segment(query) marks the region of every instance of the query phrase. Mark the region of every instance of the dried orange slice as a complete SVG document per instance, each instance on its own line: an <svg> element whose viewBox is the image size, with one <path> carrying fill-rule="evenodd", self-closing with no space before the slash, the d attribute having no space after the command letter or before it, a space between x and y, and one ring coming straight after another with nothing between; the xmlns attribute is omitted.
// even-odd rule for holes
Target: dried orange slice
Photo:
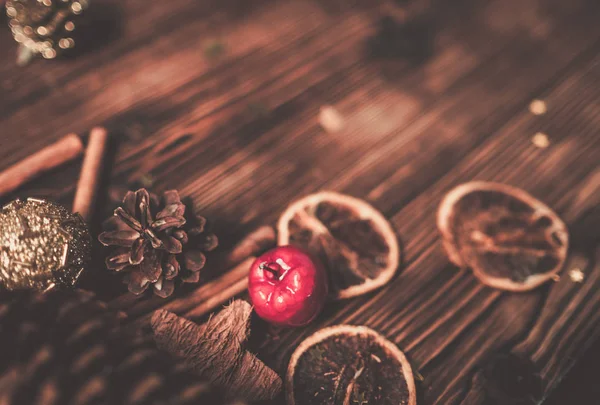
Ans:
<svg viewBox="0 0 600 405"><path fill-rule="evenodd" d="M323 329L304 340L294 352L289 363L286 378L287 405L335 405L358 404L397 405L416 405L416 391L411 366L402 352L392 343L376 332L366 327L358 326L341 325Z"/></svg>
<svg viewBox="0 0 600 405"><path fill-rule="evenodd" d="M444 246L451 261L462 267L470 267L478 278L484 283L492 287L513 291L526 291L534 288L549 280L563 267L567 254L569 242L567 226L550 208L521 189L497 183L476 181L460 185L449 192L443 200L439 208L437 221L438 227L443 237Z"/></svg>
<svg viewBox="0 0 600 405"><path fill-rule="evenodd" d="M330 282L330 290L333 297L339 299L351 297L365 293L386 284L396 272L399 262L399 250L398 241L392 227L379 211L364 201L353 197L332 192L320 192L305 197L291 204L280 217L278 224L278 242L280 246L291 244L303 248L322 260L328 271Z"/></svg>

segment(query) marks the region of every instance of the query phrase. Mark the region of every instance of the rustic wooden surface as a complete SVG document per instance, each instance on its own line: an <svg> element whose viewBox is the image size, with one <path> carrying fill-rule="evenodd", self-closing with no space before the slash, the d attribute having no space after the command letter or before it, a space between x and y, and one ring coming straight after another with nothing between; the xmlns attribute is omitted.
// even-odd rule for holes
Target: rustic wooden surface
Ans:
<svg viewBox="0 0 600 405"><path fill-rule="evenodd" d="M7 28L0 29L0 170L71 132L84 134L96 125L106 125L113 135L113 146L94 228L119 194L131 184L145 184L156 191L174 187L193 200L213 222L225 250L261 224L273 224L285 206L295 198L316 190L333 189L367 199L389 217L403 243L404 259L400 273L387 287L365 296L330 305L316 323L302 330L282 331L255 329L254 335L268 342L258 349L260 356L281 372L298 341L322 326L340 323L365 324L381 332L403 349L425 380L419 382L419 404L486 404L483 371L499 354L532 362L507 374L526 371L541 377L538 396L544 399L600 334L600 55L600 3L595 0L461 0L451 1L233 0L105 1L97 1L88 14L89 30L76 57L54 62L39 61L18 69L12 56L17 49ZM524 188L554 208L568 223L572 236L571 257L560 280L526 294L510 294L484 287L469 272L453 267L444 256L435 227L435 211L442 196L453 186L474 179L501 181ZM71 204L79 168L78 161L47 174L2 199L33 195ZM110 301L125 291L117 279L101 269L102 251L97 251L95 265L81 283ZM345 129L329 134L319 126L318 113L322 105L333 105L345 118ZM548 104L547 114L538 117L528 112L528 104L537 97ZM547 133L551 144L545 149L535 148L530 139L538 131ZM583 283L573 283L567 272L576 266L586 273ZM395 33L393 42L381 32Z"/></svg>

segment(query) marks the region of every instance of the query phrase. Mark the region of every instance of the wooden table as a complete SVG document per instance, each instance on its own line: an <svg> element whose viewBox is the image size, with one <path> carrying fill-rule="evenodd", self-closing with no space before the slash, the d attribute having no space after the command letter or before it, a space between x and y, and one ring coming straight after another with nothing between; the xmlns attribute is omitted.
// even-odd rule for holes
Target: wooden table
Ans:
<svg viewBox="0 0 600 405"><path fill-rule="evenodd" d="M296 198L320 189L332 189L366 199L388 216L403 243L403 264L398 276L386 287L371 294L330 305L316 323L301 330L283 331L258 354L281 373L298 341L325 325L344 323L368 325L382 333L404 350L424 380L419 382L419 404L485 404L481 369L502 354L510 357L508 375L540 373L542 398L546 396L600 334L600 55L600 3L595 0L475 0L435 1L425 6L414 1L381 2L329 0L167 0L97 1L88 13L90 29L76 57L53 62L38 61L22 69L14 65L16 47L7 28L0 30L0 170L71 132L85 134L93 126L106 125L116 142L104 194L114 194L133 183L144 184L157 191L173 188L192 198L214 222L224 250L260 224L273 224L286 205ZM435 225L435 213L440 199L452 186L474 179L495 180L522 187L554 208L569 224L572 242L571 256L560 280L529 293L508 293L484 287L468 271L455 268L444 255ZM69 205L72 201L79 165L74 162L20 188L15 195L47 197ZM94 269L89 271L82 284L109 300L123 293L123 285L101 268L101 253ZM344 118L344 129L330 134L321 127L318 117L321 106L332 105ZM545 101L548 112L534 116L527 107L534 98ZM550 146L540 149L531 142L537 132L547 134ZM111 211L104 196L93 226ZM585 277L579 284L567 275L572 268L582 269Z"/></svg>

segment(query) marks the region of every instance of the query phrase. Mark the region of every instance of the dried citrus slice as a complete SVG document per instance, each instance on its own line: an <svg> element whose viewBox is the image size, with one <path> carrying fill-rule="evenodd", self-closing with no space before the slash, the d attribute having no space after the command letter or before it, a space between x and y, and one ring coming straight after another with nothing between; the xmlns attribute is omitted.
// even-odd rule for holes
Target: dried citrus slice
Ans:
<svg viewBox="0 0 600 405"><path fill-rule="evenodd" d="M566 259L569 241L567 228L563 221L547 206L521 189L502 184L476 181L460 185L449 192L443 200L439 208L437 221L439 229L443 237L444 246L452 262L461 267L470 267L474 273L483 283L496 288L514 291L524 291L532 289L551 279L562 267Z"/></svg>
<svg viewBox="0 0 600 405"><path fill-rule="evenodd" d="M391 226L381 213L364 201L353 197L332 192L319 192L305 197L291 204L280 217L278 224L278 245L291 244L305 249L322 260L328 271L332 297L340 299L359 295L380 287L389 281L396 272L399 262L399 250L397 238Z"/></svg>
<svg viewBox="0 0 600 405"><path fill-rule="evenodd" d="M416 405L416 391L411 366L402 352L392 343L376 332L366 327L358 326L340 325L320 330L302 342L292 355L287 371L286 384L287 405L336 405L359 404L396 405Z"/></svg>

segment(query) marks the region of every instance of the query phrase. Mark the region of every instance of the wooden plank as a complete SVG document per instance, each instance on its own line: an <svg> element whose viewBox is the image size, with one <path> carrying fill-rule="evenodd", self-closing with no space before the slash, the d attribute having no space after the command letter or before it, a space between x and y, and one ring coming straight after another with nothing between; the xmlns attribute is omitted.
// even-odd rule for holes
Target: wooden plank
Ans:
<svg viewBox="0 0 600 405"><path fill-rule="evenodd" d="M485 359L511 342L525 340L515 348L515 353L532 357L542 375L544 393L549 392L566 370L571 359L576 358L596 336L598 320L590 315L594 307L598 268L588 268L599 242L599 234L587 228L590 214L598 221L597 203L599 197L587 199L585 204L571 205L571 201L583 201L578 195L600 195L599 168L596 156L600 156L600 141L597 136L598 116L595 104L598 89L589 85L600 69L600 59L596 57L543 97L556 111L551 110L544 124L551 129L554 123L569 123L569 128L577 129L577 136L552 130L554 147L544 151L536 150L529 139L533 128L540 126L539 119L525 111L517 116L449 173L395 215L392 221L405 241L407 267L392 284L373 296L356 300L324 320L324 324L348 322L372 326L394 340L405 350L424 376L425 403L447 404L460 403L470 382L472 374ZM468 272L453 273L437 239L435 227L435 210L442 195L452 186L474 178L501 181L521 186L546 200L564 213L574 235L588 235L586 252L580 253L581 243L573 243L574 257L567 267L578 266L585 270L589 283L582 285L574 284L565 273L560 283L550 286L550 295L546 299L544 289L525 294L507 294L481 286ZM305 334L290 333L279 340L273 349L279 363L285 364L286 358L279 350L296 344ZM484 403L485 398L479 398L470 393L464 403ZM586 330L585 335L569 336L573 330ZM563 358L557 346L575 357ZM535 318L538 323L527 338ZM564 367L556 367L560 361Z"/></svg>
<svg viewBox="0 0 600 405"><path fill-rule="evenodd" d="M178 65L184 68L195 66L182 76L179 71L173 71L169 74L178 80L187 78L192 72L203 77L206 63L198 49L203 45L199 40L188 42L197 36L189 35L189 31L201 28L193 24L188 27L182 27L183 32L166 32L165 40L156 44L152 43L142 50L131 52L112 62L108 56L107 61L96 71L92 70L81 77L71 78L68 88L59 94L42 97L29 108L38 114L42 113L38 122L44 121L45 125L41 127L35 122L30 122L24 117L16 123L3 123L8 127L18 126L26 129L23 135L27 136L33 148L41 133L55 136L55 131L66 126L74 131L78 132L110 116L118 120L115 109L119 104L114 105L114 94L121 94L125 91L129 98L122 101L124 103L136 103L140 108L126 108L135 110L132 118L143 119L154 123L156 113L168 107L153 104L165 97L151 85L138 91L127 83L133 81L144 84L143 76L159 76L155 71L159 67L147 68L153 61L178 59ZM339 17L319 18L319 10L312 7L299 8L297 2L288 2L268 13L259 11L249 16L248 20L234 29L228 34L227 43L233 43L230 55L224 62L235 62L247 64L249 61L244 58L238 60L237 48L241 47L248 50L271 44L265 39L275 38L274 44L279 42L278 38L285 38L291 35L276 26L268 30L263 29L263 35L248 36L246 32L257 32L257 27L266 26L278 14L303 16L308 14L311 18L298 18L299 22L289 28L290 32L301 33L310 32L311 27L327 24L330 25L337 20L350 17L343 15ZM464 29L463 17L458 11L443 17L439 38L441 49L454 49L450 54L455 56L461 63L453 63L454 69L458 66L468 67L473 61L477 61L478 53L484 55L495 50L501 44L505 44L513 38L506 35L490 35L489 43L466 43L474 49L466 48L464 43L458 43L452 30ZM448 55L442 52L441 63L434 61L424 68L424 72L435 71L425 78L433 82L442 82L453 76L447 73L448 69L435 75L436 70L448 65ZM291 46L274 49L281 55L278 61L261 60L260 72L264 72L265 66L278 65L296 48ZM68 100L73 112L64 107L57 111L45 113L48 108L56 104L64 104L64 100ZM184 86L177 86L177 81L169 80L164 82L176 95ZM153 105L140 105L144 99L144 91L152 91ZM11 154L11 159L18 159L21 153L27 153L17 144ZM121 65L127 65L129 74L117 80ZM102 94L112 94L111 99L102 99L103 95L98 93L98 86L108 86ZM177 47L164 51L165 43L178 43ZM210 72L220 71L223 64L219 64L210 68ZM190 10L184 7L193 7L186 3L180 14L187 14ZM348 26L337 27L339 32L346 33ZM128 16L142 11L135 9L127 11ZM312 55L315 50L308 50L298 55ZM112 111L102 113L102 109L112 105ZM170 124L167 130L174 132L179 129ZM153 125L148 125L148 131L157 132ZM167 120L171 122L176 121L176 117L168 116ZM351 14L353 18L350 25L357 23L357 18ZM258 71L251 69L250 73L255 77ZM56 78L48 78L49 82L56 82ZM143 34L132 29L132 34ZM332 71L336 74L345 74L345 72ZM129 114L120 121L130 119ZM350 49L362 48L362 44ZM102 81L98 82L97 77L102 77ZM182 103L178 103L177 108L181 108ZM224 120L232 118L225 115ZM158 11L152 15L161 15ZM415 73L411 79L415 82ZM421 72L418 68L412 71ZM362 36L369 35L365 31ZM450 42L444 38L450 37ZM423 72L418 74L423 78ZM473 17L480 17L476 13ZM136 81L136 77L143 78ZM448 11L444 9L440 13ZM161 29L160 23L157 28ZM149 113L150 108L153 113ZM90 112L92 116L88 118Z"/></svg>
<svg viewBox="0 0 600 405"><path fill-rule="evenodd" d="M513 53L502 53L484 69L476 72L474 77L446 97L429 112L419 112L418 107L413 109L418 120L408 128L403 127L403 123L410 124L412 115L403 116L397 109L407 107L412 110L409 103L403 102L396 92L380 90L378 97L363 98L365 109L377 107L381 114L377 121L389 120L398 128L378 133L373 123L368 121L337 136L324 136L314 119L309 127L289 127L277 128L267 150L263 152L261 143L254 150L249 144L229 161L225 161L206 176L201 174L183 189L209 211L221 207L223 200L228 201L226 209L233 215L237 212L244 211L263 195L269 195L268 207L265 201L245 217L250 225L255 226L255 221L273 220L288 202L305 193L324 187L342 190L361 196L369 185L381 185L385 178L396 171L405 179L411 180L399 190L395 189L388 195L381 195L378 200L393 203L392 210L418 194L428 182L437 178L488 135L494 127L502 124L508 113L523 108L538 88L542 87L565 67L569 58L593 45L598 36L590 35L588 29L596 24L591 18L587 23L582 21L580 32L566 34L559 25L547 40L554 45L546 49L538 43L520 43ZM499 76L508 74L512 74L511 81L496 89L490 88ZM215 194L207 192L213 185L222 183L228 185ZM266 178L271 182L254 188L252 180ZM348 111L347 116L353 117L362 113L360 106ZM382 211L389 213L388 206L382 205ZM503 67L498 65L497 60L503 60ZM427 159L423 159L421 153L427 153Z"/></svg>
<svg viewBox="0 0 600 405"><path fill-rule="evenodd" d="M239 2L176 0L165 2L134 0L118 4L120 18L127 21L118 37L76 59L16 69L9 59L0 60L0 123L2 144L0 167L5 167L70 131L83 132L96 124L106 124L121 140L109 184L120 187L151 173L155 190L178 188L202 207L206 215L214 219L224 250L257 225L273 223L286 204L303 194L327 187L367 198L389 217L404 242L404 271L385 288L369 295L330 305L316 323L303 330L284 331L266 340L259 353L281 372L292 350L306 335L323 326L338 323L366 324L380 331L403 348L426 380L419 386L420 404L484 404L487 394L482 384L483 369L497 353L533 360L531 368L540 374L542 395L548 394L598 333L598 230L600 193L598 88L600 32L600 5L591 0L537 2L532 0L432 2L428 15L437 36L432 57L414 65L404 60L373 61L364 46L376 32L381 6L352 1L252 0L239 10ZM571 227L574 251L568 265L583 268L586 282L577 285L563 275L560 282L526 294L507 294L482 286L470 273L450 266L439 244L434 217L440 199L452 186L475 178L502 181L523 187L556 208ZM78 166L63 168L18 191L24 195L41 193L67 203L71 200ZM108 299L123 292L98 261L86 283ZM346 118L343 132L326 134L317 121L320 106L330 103ZM133 326L140 326L157 304L156 300L130 302ZM221 39L228 49L220 59L208 60L202 50L206 40ZM533 97L545 98L550 110L539 118L526 111ZM541 151L532 145L529 137L539 130L548 133L551 147ZM196 294L203 300L211 294L201 288L180 290L185 303ZM9 38L0 37L0 50L13 46Z"/></svg>
<svg viewBox="0 0 600 405"><path fill-rule="evenodd" d="M212 134L209 145L207 138L200 135L170 152L164 157L156 156L148 161L161 166L157 179L181 179L178 167L185 167L186 172L197 173L197 178L181 191L186 195L190 195L210 213L242 218L229 232L240 234L247 232L249 228L273 219L288 201L323 184L330 160L319 159L314 150L325 155L338 156L336 172L345 183L350 177L345 174L355 172L356 183L361 183L380 168L396 167L396 155L412 150L402 142L404 138L397 136L397 130L390 124L391 132L382 131L380 135L390 142L372 152L377 157L381 150L393 152L383 156L378 167L368 167L359 174L355 169L362 167L362 151L372 142L379 146L378 139L360 136L357 143L351 141L363 131L374 132L366 122L349 134L342 134L345 144L351 144L353 148L340 149L340 138L323 136L315 121L308 118L316 107L314 103L297 114L297 109L276 110L267 119L267 130L276 116L275 129L260 135L256 141L240 147L234 130L226 126ZM283 108L289 103L297 103L298 94L306 93L306 85L314 82L316 87L332 88L330 83L335 83L334 89L356 106L348 114L360 115L360 101L365 101L363 92L373 74L373 69L362 68L355 86L348 86L348 82L354 78L342 77L338 74L320 81L313 78L314 72L309 70L302 79L296 79L296 88L290 94L289 87L273 89L283 96ZM518 76L512 86L508 86L506 98L519 93L519 88L524 82L528 86L540 86L538 81L557 73L566 62L554 66L555 61L565 56L551 51L545 60L541 55L533 66L525 65L522 76ZM461 88L460 97L452 97L415 125L416 130L426 123L436 122L435 118L454 109L478 95L487 84L482 79L493 73L477 70L474 79ZM375 77L377 91L374 97L369 97L367 105L374 105L381 109L394 125L406 122L418 114L418 108L411 108L411 114L400 115L395 102L402 101L400 107L407 107L407 102L393 92L382 90L386 85ZM560 25L550 40L564 39L566 48L575 52L586 45L572 45L584 35L590 43L594 38L582 32L589 27L582 23L581 34L565 36ZM442 141L445 148L449 145L471 148L468 136L459 143L451 143L459 128L443 137L437 135L449 131L445 128L430 132L433 146ZM507 101L497 99L492 92L487 103L477 110L470 108L472 121L488 116L488 112L504 105ZM537 43L532 43L511 57L513 62L504 71L521 64L520 56L531 52L532 47L538 48ZM257 130L261 131L260 118L252 117L241 130L258 125ZM163 142L162 148L177 140L185 127ZM411 138L416 145L426 142L424 136L416 132ZM302 128L302 122L309 122L310 141ZM224 161L215 161L222 152L232 156ZM357 54L355 50L345 51L352 56L344 58L350 62ZM198 173L202 166L214 167L204 174ZM471 135L485 138L485 132L479 130ZM356 91L357 95L344 93L348 87ZM538 66L546 67L545 75L537 71ZM268 206L259 196L269 195ZM336 177L329 177L327 181L335 186ZM202 149L195 153L189 153L190 148ZM455 153L458 159L462 153L459 148ZM411 185L421 186L414 178ZM292 112L299 118L289 119ZM428 161L421 161L422 166L428 166ZM505 116L499 111L498 120ZM496 58L507 57L501 53ZM435 173L426 178L435 178ZM276 174L270 174L276 168Z"/></svg>
<svg viewBox="0 0 600 405"><path fill-rule="evenodd" d="M176 31L156 40L141 48L134 48L117 60L108 60L97 69L90 68L82 76L69 77L69 81L58 91L50 91L43 95L38 95L24 108L0 121L7 127L16 127L26 129L23 136L34 141L40 135L63 131L65 127L72 128L73 132L80 132L89 127L91 121L100 122L106 120L125 109L150 99L158 100L167 92L176 91L211 69L218 71L218 66L212 66L202 53L203 42L197 37L206 28L198 30L205 24L202 19L196 19L194 24L179 24ZM261 26L267 26L277 11L302 15L307 13L306 7L302 8L302 3L288 4L258 15L245 24L236 26L228 34L228 61L233 61L259 47L266 45L268 40L276 47L279 41L289 41L292 32L299 33L309 31L319 19L297 19L294 24L273 27L268 33ZM46 122L43 127L36 122L27 122L27 111L36 111L39 121ZM13 143L7 142L7 151L13 148ZM53 82L58 79L53 77L46 80ZM187 0L188 5L198 4ZM11 108L7 108L6 114L11 113ZM152 31L152 35L156 36L158 32ZM17 142L14 149L20 149ZM125 71L122 66L129 66ZM12 103L18 105L18 100Z"/></svg>

